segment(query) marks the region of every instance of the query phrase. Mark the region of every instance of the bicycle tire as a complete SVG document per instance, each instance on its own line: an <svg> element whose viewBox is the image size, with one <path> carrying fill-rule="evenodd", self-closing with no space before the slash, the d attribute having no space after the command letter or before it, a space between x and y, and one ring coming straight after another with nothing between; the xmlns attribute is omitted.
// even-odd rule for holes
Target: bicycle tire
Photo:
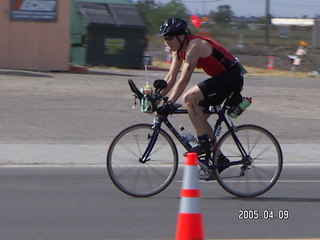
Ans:
<svg viewBox="0 0 320 240"><path fill-rule="evenodd" d="M283 162L283 157L281 148L276 138L267 129L254 125L242 125L235 128L235 132L245 150L250 156L250 164L245 167L246 164L236 165L231 165L220 173L217 168L214 171L216 179L221 186L228 192L233 195L246 198L253 197L263 194L269 190L276 182L281 174ZM234 140L230 131L228 131L220 138L215 148L213 156L215 165L218 165L218 157L221 152L232 162L235 161L243 160L241 153Z"/></svg>
<svg viewBox="0 0 320 240"><path fill-rule="evenodd" d="M178 166L178 154L176 146L174 142L167 132L161 129L158 138L152 151L149 156L149 160L143 164L139 160L147 147L153 132L152 125L150 124L137 124L129 127L120 132L111 143L107 154L106 163L109 176L116 187L123 192L134 197L149 197L157 194L167 188L174 178L176 174Z"/></svg>

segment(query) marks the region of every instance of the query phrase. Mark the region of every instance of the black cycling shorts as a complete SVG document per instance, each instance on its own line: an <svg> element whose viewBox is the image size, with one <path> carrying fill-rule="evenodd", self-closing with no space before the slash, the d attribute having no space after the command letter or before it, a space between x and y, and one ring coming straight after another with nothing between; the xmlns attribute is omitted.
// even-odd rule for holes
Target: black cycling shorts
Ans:
<svg viewBox="0 0 320 240"><path fill-rule="evenodd" d="M204 100L200 101L198 104L206 108L210 106L214 106L219 105L228 97L233 93L232 99L229 105L234 105L238 103L243 99L240 93L242 89L243 85L243 77L239 65L235 65L227 71L218 75L208 79L198 84L198 86L204 96Z"/></svg>

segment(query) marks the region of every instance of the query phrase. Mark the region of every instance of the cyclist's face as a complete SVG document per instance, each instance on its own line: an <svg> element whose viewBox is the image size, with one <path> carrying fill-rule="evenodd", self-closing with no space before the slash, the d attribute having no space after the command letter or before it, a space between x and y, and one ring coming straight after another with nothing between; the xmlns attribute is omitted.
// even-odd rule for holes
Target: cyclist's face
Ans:
<svg viewBox="0 0 320 240"><path fill-rule="evenodd" d="M170 47L171 51L176 51L178 50L180 46L180 42L178 40L178 36L166 35L165 37L164 35L165 44Z"/></svg>

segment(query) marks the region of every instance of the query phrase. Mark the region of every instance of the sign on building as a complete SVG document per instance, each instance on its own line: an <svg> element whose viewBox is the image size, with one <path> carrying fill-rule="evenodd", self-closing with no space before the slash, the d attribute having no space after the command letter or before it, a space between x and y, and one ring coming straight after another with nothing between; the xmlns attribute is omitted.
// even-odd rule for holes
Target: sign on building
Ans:
<svg viewBox="0 0 320 240"><path fill-rule="evenodd" d="M51 21L57 21L57 10L58 0L10 0L10 11L11 21L42 21L46 22Z"/></svg>

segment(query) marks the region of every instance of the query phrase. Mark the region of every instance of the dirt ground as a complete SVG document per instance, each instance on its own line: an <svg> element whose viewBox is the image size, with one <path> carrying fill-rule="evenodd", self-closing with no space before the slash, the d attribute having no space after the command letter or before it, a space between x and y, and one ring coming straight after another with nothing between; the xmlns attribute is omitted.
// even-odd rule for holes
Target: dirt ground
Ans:
<svg viewBox="0 0 320 240"><path fill-rule="evenodd" d="M34 141L39 142L73 143L77 142L100 142L109 141L121 130L126 126L140 122L151 122L153 117L148 114L141 114L138 107L133 111L133 98L128 86L127 79L132 78L139 88L145 84L146 78L150 81L161 78L165 75L165 71L149 71L146 76L143 70L90 69L90 74L52 73L45 73L26 71L20 71L0 69L0 110L1 114L0 139L2 143ZM320 120L319 92L320 78L277 77L249 75L245 78L243 95L253 97L253 104L240 118L236 120L236 124L245 123L252 123L261 125L274 132L281 142L286 143L318 143L320 138L319 128ZM177 126L182 125L188 129L192 129L189 119L185 116L176 116ZM192 77L189 87L207 78L203 73L197 72Z"/></svg>

